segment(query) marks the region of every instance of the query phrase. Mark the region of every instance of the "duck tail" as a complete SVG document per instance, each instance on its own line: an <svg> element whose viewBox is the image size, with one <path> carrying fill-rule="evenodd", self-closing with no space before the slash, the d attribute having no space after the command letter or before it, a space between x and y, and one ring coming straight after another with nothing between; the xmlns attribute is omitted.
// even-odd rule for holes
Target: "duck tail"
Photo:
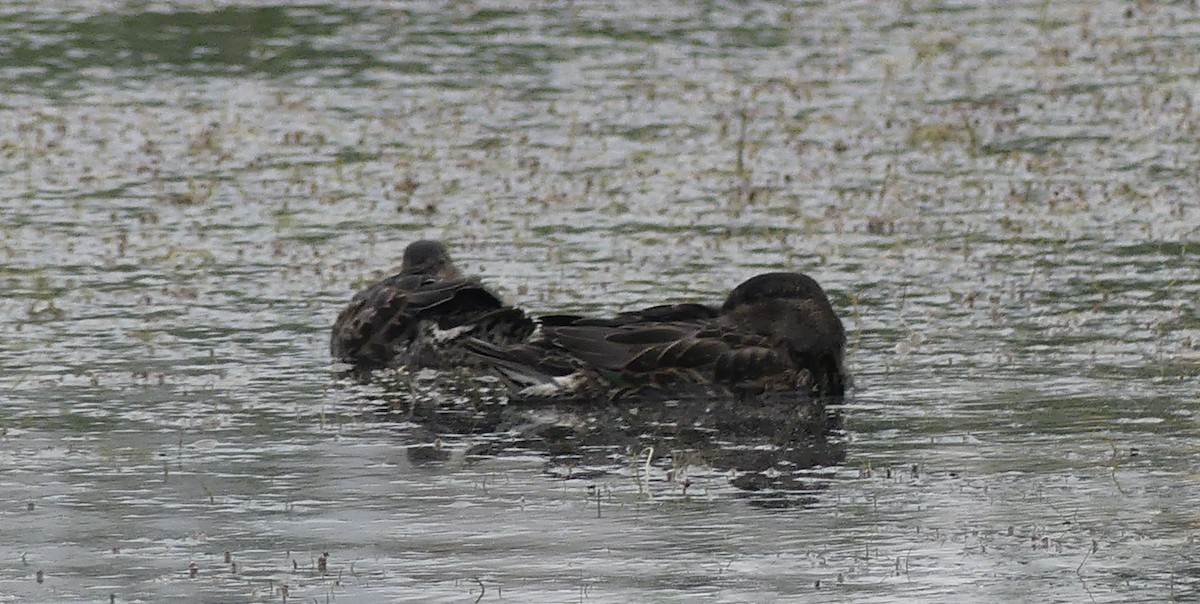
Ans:
<svg viewBox="0 0 1200 604"><path fill-rule="evenodd" d="M463 341L463 347L467 353L497 373L514 390L553 382L555 376L538 367L534 353L526 346L519 345L506 347L501 347L481 339L472 337Z"/></svg>

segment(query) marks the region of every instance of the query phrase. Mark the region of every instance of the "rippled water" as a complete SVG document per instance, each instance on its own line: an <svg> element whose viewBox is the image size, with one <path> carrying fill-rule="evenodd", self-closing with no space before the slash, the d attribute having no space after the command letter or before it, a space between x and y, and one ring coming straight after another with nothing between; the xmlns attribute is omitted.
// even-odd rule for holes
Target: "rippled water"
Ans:
<svg viewBox="0 0 1200 604"><path fill-rule="evenodd" d="M0 6L0 199L0 318L0 601L475 601L537 601L1154 602L1197 599L1200 581L1197 388L1200 291L1197 114L1200 14L1190 3L1053 2L525 3L348 2L294 7L254 2L15 2ZM743 488L746 474L709 458L614 447L580 465L487 432L413 420L412 406L453 403L459 395L344 380L329 367L326 330L354 288L394 266L407 241L443 237L464 266L533 311L610 311L669 300L715 300L749 274L786 267L811 273L828 288L851 333L850 363L858 389L839 411L846 427L833 465L782 471L800 482L799 506L762 505L764 493Z"/></svg>

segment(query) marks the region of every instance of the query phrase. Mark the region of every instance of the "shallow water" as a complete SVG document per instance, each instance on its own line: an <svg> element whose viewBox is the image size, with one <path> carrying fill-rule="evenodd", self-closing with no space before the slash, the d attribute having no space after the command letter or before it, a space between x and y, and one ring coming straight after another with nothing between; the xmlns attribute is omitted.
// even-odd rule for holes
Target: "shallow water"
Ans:
<svg viewBox="0 0 1200 604"><path fill-rule="evenodd" d="M8 2L0 11L0 172L3 341L0 350L0 600L7 601L391 601L538 601L1153 602L1196 599L1200 582L1197 388L1200 369L1196 103L1200 13L1187 3L892 2L538 4L349 2L295 7L253 2L75 2ZM327 359L328 326L355 287L395 266L404 244L419 237L445 237L462 265L531 310L608 312L668 300L714 300L752 273L789 267L819 278L846 319L857 390L839 411L846 427L832 466L782 470L799 483L791 506L762 505L771 495L738 487L746 475L703 459L614 447L578 465L483 430L437 430L403 415L404 405L456 403L454 396L340 379Z"/></svg>

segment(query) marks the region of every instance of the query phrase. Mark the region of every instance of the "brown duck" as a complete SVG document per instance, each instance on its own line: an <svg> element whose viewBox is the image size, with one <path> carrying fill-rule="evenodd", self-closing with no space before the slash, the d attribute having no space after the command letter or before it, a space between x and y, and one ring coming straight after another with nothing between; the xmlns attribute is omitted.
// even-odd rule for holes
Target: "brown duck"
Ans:
<svg viewBox="0 0 1200 604"><path fill-rule="evenodd" d="M441 368L474 362L478 357L463 352L461 344L467 339L504 346L524 341L534 332L535 324L522 310L507 305L476 278L463 276L454 264L444 244L438 241L420 240L406 246L399 272L373 284L354 295L333 325L330 344L332 358L362 369L399 366Z"/></svg>
<svg viewBox="0 0 1200 604"><path fill-rule="evenodd" d="M850 380L844 368L845 331L825 292L814 279L801 273L778 272L755 276L734 288L720 308L697 304L663 305L602 319L558 315L544 318L540 338L520 345L502 346L479 339L468 340L466 348L489 364L517 389L517 398L527 400L611 400L631 396L665 397L730 393L740 397L772 393L798 393L808 396L842 397Z"/></svg>

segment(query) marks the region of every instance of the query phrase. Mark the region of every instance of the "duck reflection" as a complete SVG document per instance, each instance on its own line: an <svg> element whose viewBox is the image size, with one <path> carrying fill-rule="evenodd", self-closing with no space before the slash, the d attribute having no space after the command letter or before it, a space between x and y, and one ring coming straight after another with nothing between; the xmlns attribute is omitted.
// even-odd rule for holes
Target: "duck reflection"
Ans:
<svg viewBox="0 0 1200 604"><path fill-rule="evenodd" d="M722 474L733 487L759 505L788 506L808 504L825 485L818 471L844 462L845 446L840 399L776 393L751 400L729 396L704 396L654 400L644 398L590 404L568 403L519 404L505 399L506 388L495 382L466 379L450 383L430 379L419 393L405 389L391 389L375 412L379 417L417 425L404 433L411 464L420 465L450 458L440 441L452 437L467 442L466 460L535 453L546 457L545 472L562 479L591 479L627 473L631 463L652 465L687 493L687 468L701 469L707 474Z"/></svg>

